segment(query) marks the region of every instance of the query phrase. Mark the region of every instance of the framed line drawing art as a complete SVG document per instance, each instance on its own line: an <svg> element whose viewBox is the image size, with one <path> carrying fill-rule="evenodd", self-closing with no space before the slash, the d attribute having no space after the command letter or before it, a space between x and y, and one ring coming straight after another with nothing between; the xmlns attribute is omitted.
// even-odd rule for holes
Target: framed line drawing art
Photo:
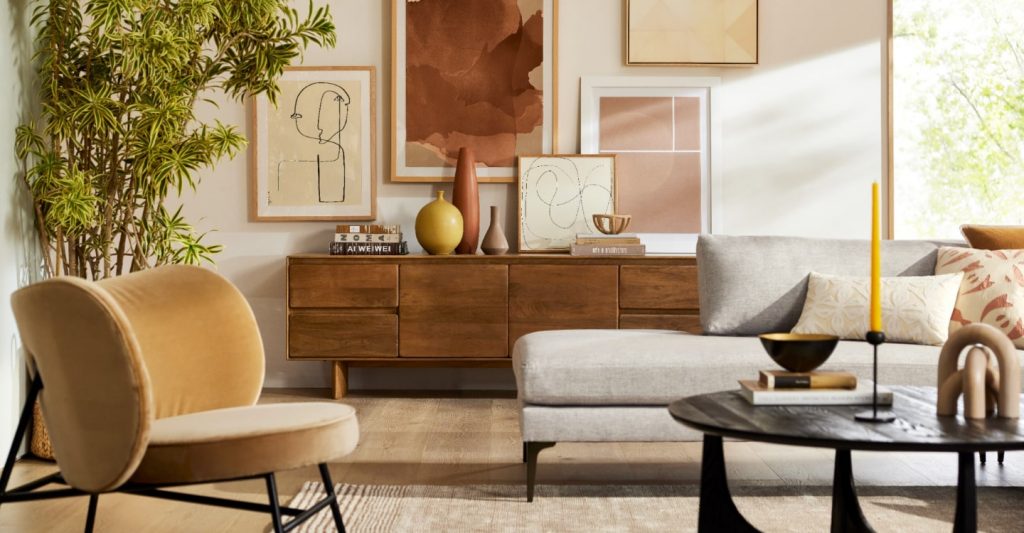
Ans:
<svg viewBox="0 0 1024 533"><path fill-rule="evenodd" d="M718 112L720 79L712 77L584 77L581 82L581 151L590 154L614 154L618 156L617 201L620 212L632 215L630 230L642 235L650 253L694 253L697 236L702 233L712 233L713 217L721 213L715 206L721 165L717 164L721 132Z"/></svg>
<svg viewBox="0 0 1024 533"><path fill-rule="evenodd" d="M376 216L376 77L375 67L303 67L286 67L279 83L281 89L276 107L262 94L253 99L250 174L250 219L257 221L300 221L305 220L346 221L373 220Z"/></svg>
<svg viewBox="0 0 1024 533"><path fill-rule="evenodd" d="M579 233L598 233L592 219L593 214L616 213L616 155L536 155L519 157L518 224L518 250L522 253L540 253L567 252Z"/></svg>
<svg viewBox="0 0 1024 533"><path fill-rule="evenodd" d="M480 182L514 183L517 155L555 152L556 143L557 103L557 0L392 0L391 181L396 182L451 182L460 147L473 147L478 163L477 174Z"/></svg>
<svg viewBox="0 0 1024 533"><path fill-rule="evenodd" d="M758 61L758 0L625 0L625 61L627 65L756 65Z"/></svg>

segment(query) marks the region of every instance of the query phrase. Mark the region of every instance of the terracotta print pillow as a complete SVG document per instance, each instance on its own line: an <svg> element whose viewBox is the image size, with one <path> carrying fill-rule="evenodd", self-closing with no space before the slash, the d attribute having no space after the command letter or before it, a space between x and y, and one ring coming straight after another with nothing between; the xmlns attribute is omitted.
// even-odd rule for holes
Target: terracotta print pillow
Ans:
<svg viewBox="0 0 1024 533"><path fill-rule="evenodd" d="M950 324L950 334L966 325L979 322L994 326L1007 334L1018 348L1024 348L1024 250L985 250L944 247L939 250L936 266L936 274L963 272L964 276Z"/></svg>
<svg viewBox="0 0 1024 533"><path fill-rule="evenodd" d="M945 342L949 332L949 322L963 275L957 273L943 276L889 277L882 279L882 313L883 329L888 341L919 344L937 345ZM836 335L843 339L864 339L869 326L869 309L870 281L868 277L855 277L821 274L812 272L809 277L807 295L801 317L791 332Z"/></svg>

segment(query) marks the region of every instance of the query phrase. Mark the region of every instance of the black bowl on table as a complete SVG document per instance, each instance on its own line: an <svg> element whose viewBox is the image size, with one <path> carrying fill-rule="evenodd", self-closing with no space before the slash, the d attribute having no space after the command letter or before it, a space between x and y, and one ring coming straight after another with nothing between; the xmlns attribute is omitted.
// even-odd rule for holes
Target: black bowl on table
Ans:
<svg viewBox="0 0 1024 533"><path fill-rule="evenodd" d="M821 366L830 356L838 344L839 338L833 335L817 334L769 333L758 336L761 342L767 352L774 361L787 370L793 372L809 372Z"/></svg>

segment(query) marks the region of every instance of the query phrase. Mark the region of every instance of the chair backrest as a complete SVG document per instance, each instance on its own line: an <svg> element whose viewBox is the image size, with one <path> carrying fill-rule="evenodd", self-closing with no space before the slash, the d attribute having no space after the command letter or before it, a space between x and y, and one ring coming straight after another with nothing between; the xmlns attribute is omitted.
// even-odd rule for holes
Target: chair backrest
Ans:
<svg viewBox="0 0 1024 533"><path fill-rule="evenodd" d="M12 296L12 304L25 347L42 379L41 404L56 458L66 480L74 487L93 492L115 489L132 475L148 444L149 427L153 419L227 407L251 405L257 401L265 374L262 343L254 315L241 293L223 277L202 267L166 266L92 283L75 278L55 278L21 289Z"/></svg>
<svg viewBox="0 0 1024 533"><path fill-rule="evenodd" d="M139 344L129 328L127 318L115 301L95 284L74 278L56 278L21 289L12 296L12 303L23 343L43 383L40 400L51 443L65 480L72 486L90 492L100 492L116 488L130 477L140 462L148 442L149 429L153 418L150 380L141 358Z"/></svg>
<svg viewBox="0 0 1024 533"><path fill-rule="evenodd" d="M161 418L220 408L254 405L258 399L263 384L265 363L262 340L254 314L241 292L223 277L211 270L194 266L171 265L104 280L96 284L122 308L141 349L141 355L152 382L155 418Z"/></svg>

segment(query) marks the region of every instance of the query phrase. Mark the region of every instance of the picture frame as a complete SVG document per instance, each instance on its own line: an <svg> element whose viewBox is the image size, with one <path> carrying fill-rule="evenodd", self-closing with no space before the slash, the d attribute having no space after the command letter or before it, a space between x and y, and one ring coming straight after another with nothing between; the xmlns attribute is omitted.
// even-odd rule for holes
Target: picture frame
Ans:
<svg viewBox="0 0 1024 533"><path fill-rule="evenodd" d="M620 213L632 215L630 231L641 234L650 254L667 253L694 254L697 236L702 233L712 233L722 215L720 196L721 186L721 154L720 77L600 77L584 76L581 81L581 112L580 116L581 152L588 154L619 154L617 180L617 202Z"/></svg>
<svg viewBox="0 0 1024 533"><path fill-rule="evenodd" d="M558 108L557 51L558 35L558 0L493 0L514 9L481 11L485 3L460 0L392 0L391 143L391 182L452 182L459 148L473 147L478 164L477 175L480 183L515 183L517 155L557 152ZM519 54L496 53L497 44L518 43ZM541 24L540 52L529 28L535 24ZM496 16L500 13L507 17L521 16L519 20L492 20L480 15ZM477 83L493 79L495 71L508 78L500 83ZM523 11L539 2L542 12L522 15ZM507 66L494 64L510 56L518 59ZM447 32L433 26L443 23ZM471 99L481 105L465 105ZM430 102L423 105L413 105L409 102ZM431 39L418 39L425 32ZM467 42L475 35L478 42ZM507 27L517 28L509 34ZM452 26L464 31L451 31Z"/></svg>
<svg viewBox="0 0 1024 533"><path fill-rule="evenodd" d="M568 252L578 233L598 233L591 215L616 212L617 155L556 154L551 155L527 155L518 157L518 195L517 240L519 253L561 253Z"/></svg>
<svg viewBox="0 0 1024 533"><path fill-rule="evenodd" d="M759 63L759 0L623 0L624 29L623 46L625 64L631 66L752 66Z"/></svg>
<svg viewBox="0 0 1024 533"><path fill-rule="evenodd" d="M298 66L286 68L279 82L281 90L275 107L264 94L256 96L251 103L250 166L250 219L254 221L369 221L375 219L377 210L376 107L376 71L374 66Z"/></svg>

